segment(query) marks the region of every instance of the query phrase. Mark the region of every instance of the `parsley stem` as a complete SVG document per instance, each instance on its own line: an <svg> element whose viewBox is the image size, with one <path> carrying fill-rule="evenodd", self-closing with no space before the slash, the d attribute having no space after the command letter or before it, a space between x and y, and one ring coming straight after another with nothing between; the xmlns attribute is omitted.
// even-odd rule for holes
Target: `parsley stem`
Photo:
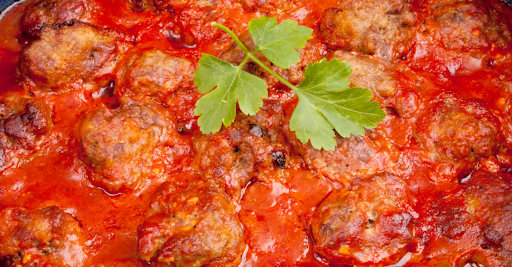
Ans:
<svg viewBox="0 0 512 267"><path fill-rule="evenodd" d="M220 29L224 31L230 35L241 49L242 49L245 54L249 56L250 52L239 39L230 29L220 23L214 22L210 24L212 25L212 26Z"/></svg>
<svg viewBox="0 0 512 267"><path fill-rule="evenodd" d="M291 89L295 91L298 89L295 85L292 84L288 81L275 72L269 67L262 62L255 56L251 53L250 52L249 56L251 59L252 60L277 79L282 83L289 87Z"/></svg>
<svg viewBox="0 0 512 267"><path fill-rule="evenodd" d="M247 54L243 61L239 64L238 68L241 70L246 63L250 58Z"/></svg>
<svg viewBox="0 0 512 267"><path fill-rule="evenodd" d="M230 35L233 39L246 55L246 57L240 66L240 68L243 67L249 58L260 66L266 71L292 90L296 91L298 88L285 79L275 72L269 67L259 60L254 54L260 50L256 49L255 51L250 52L235 34L227 27L214 21L211 25L224 31Z"/></svg>

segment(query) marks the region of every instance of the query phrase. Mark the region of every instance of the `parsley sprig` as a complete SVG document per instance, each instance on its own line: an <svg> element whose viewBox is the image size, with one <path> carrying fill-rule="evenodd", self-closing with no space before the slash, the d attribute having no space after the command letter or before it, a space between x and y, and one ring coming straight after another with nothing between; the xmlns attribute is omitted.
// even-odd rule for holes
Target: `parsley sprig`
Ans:
<svg viewBox="0 0 512 267"><path fill-rule="evenodd" d="M371 101L372 93L366 88L357 87L349 88L350 83L348 79L352 73L350 63L334 59L328 62L325 58L315 63L309 63L306 68L304 81L298 86L292 84L283 78L262 62L255 54L261 51L265 57L280 68L286 69L300 61L300 55L296 50L304 47L307 40L312 38L312 29L298 25L297 21L285 20L277 25L277 18L260 17L249 22L248 28L257 49L250 51L228 27L218 23L212 23L212 27L217 27L230 35L246 55L241 64L235 66L209 54L203 54L198 63L200 67L195 72L194 80L199 92L205 95L198 100L194 112L199 117L198 124L203 134L217 133L223 125L228 126L234 121L236 114L236 102L244 114L255 115L263 104L262 99L268 96L267 84L261 79L241 69L250 59L297 94L299 100L290 120L290 129L296 133L298 139L304 143L310 142L315 149L335 150L336 145L334 129L341 136L346 138L352 135L364 135L364 128L374 128L385 116L378 103Z"/></svg>

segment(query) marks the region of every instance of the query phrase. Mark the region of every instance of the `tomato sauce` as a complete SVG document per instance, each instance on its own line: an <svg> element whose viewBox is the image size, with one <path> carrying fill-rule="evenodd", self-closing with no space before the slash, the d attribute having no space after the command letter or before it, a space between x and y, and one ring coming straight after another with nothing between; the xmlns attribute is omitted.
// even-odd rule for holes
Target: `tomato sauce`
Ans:
<svg viewBox="0 0 512 267"><path fill-rule="evenodd" d="M88 178L92 172L81 159L78 141L76 137L77 125L84 113L104 105L116 108L119 104L113 95L115 85L107 85L97 92L72 91L60 93L29 92L51 105L53 112L53 127L49 138L37 145L37 153L28 156L15 154L11 161L12 165L0 174L0 208L17 207L36 209L53 205L60 207L79 222L86 241L82 266L154 266L139 260L137 253L137 229L148 217L147 210L154 193L164 181L183 183L198 179L191 158L190 146L176 147L171 156L164 151L159 151L165 159L155 163L150 178L143 179L136 189L128 193L110 193L91 184ZM316 209L334 191L344 187L343 183L331 180L310 169L298 154L292 154L288 160L286 169L260 174L265 180L252 179L242 190L237 209L244 231L246 245L240 266L327 266L327 261L314 252L315 241L309 227ZM249 19L266 14L246 11L237 1L219 0L217 12L211 12L183 1L170 12L157 13L154 9L138 13L131 10L125 0L96 0L91 2L92 10L85 19L88 23L120 32L139 49L154 48L167 51L170 55L191 60L196 68L202 53L218 56L232 45L233 41L226 33L210 26L211 21L222 23L239 35L246 31ZM410 106L434 109L437 104L432 104L442 91L455 91L463 97L482 103L500 117L500 124L510 120L511 92L503 89L503 82L509 73L512 50L506 49L480 59L462 55L447 57L439 45L430 43L418 30L413 37L414 49L404 58L396 62L395 67L399 71L401 84L405 89L417 86L423 102L419 105L412 89L403 90L401 98L410 100ZM388 136L371 139L382 144L392 142L400 153L393 168L407 182L416 203L421 203L431 190L442 191L453 188L453 181L432 183L432 164L423 160L420 151L424 148L414 139L412 127L395 116L388 116L377 128ZM8 11L0 22L0 94L23 90L19 82L18 61L23 50L30 43L21 34L19 22L25 7L33 1L24 1ZM325 10L337 6L338 0L319 0L302 2L293 12L271 12L278 20L291 19L313 29L313 38L301 52L303 63L316 61L332 52L325 43L318 28L318 24ZM173 110L183 143L191 143L200 130L192 110L200 96L194 89L159 103ZM265 103L277 100L287 111L296 105L295 95L282 85L269 86L269 96ZM509 152L503 147L501 154L479 165L506 169L512 162ZM410 250L413 262L421 259L422 243L416 240ZM499 1L492 1L493 5L503 7L501 11L510 17L512 10ZM506 143L512 146L512 125L510 128ZM164 160L176 162L175 168L169 168Z"/></svg>
<svg viewBox="0 0 512 267"><path fill-rule="evenodd" d="M76 140L70 139L82 111L94 108L95 102L92 96L77 91L64 94L45 96L45 100L54 105L54 125L51 142L39 145L44 149L28 163L5 172L0 180L0 207L18 206L29 209L52 205L60 206L68 213L79 219L87 240L88 255L84 266L91 266L108 261L137 259L137 228L145 219L145 212L153 192L166 179L163 173L145 181L132 193L113 196L87 182L87 169L79 159ZM232 40L228 35L210 26L208 22L202 20L203 12L190 8L179 12L179 22L175 14L156 16L146 13L135 13L121 0L107 1L94 1L94 7L90 20L101 27L112 28L126 33L133 41L145 46L169 51L175 56L189 58L197 62L203 52L216 55L231 46ZM269 220L264 221L265 225L259 225L257 220L248 215L246 222L258 231L252 235L258 246L246 252L244 260L248 266L263 266L274 263L291 264L315 262L308 233L297 220L296 210L304 212L314 209L301 191L296 190L277 180L271 184L276 187L274 194L268 195L264 185L259 189L251 189L246 193L250 199L241 203L244 214L253 209ZM19 20L28 1L11 9L1 21L0 30L2 35L0 88L3 92L21 89L17 83L16 70L17 62L24 43L20 44L16 41L20 38ZM242 34L253 14L244 12L240 5L224 1L221 14L217 14L216 21L229 27L237 34ZM334 5L334 1L320 1L321 3L307 3L297 14L285 15L279 19L294 19L311 28L321 15L317 5L328 7ZM181 101L175 105L181 107L174 112L190 112L196 101ZM175 115L191 119L196 130L196 118L180 113ZM277 203L260 206L251 203L267 202L275 198ZM329 191L328 181L326 185L318 189L323 196ZM299 181L305 174L285 174ZM179 39L188 34L195 40L191 41ZM171 31L180 33L180 38L173 38ZM190 47L181 46L183 42L191 42ZM315 186L319 182L308 176ZM287 247L286 251L280 250L283 245ZM315 11L309 11L310 7L315 7ZM294 202L293 194L299 200ZM273 212L265 210L272 207ZM292 181L300 186L300 182Z"/></svg>

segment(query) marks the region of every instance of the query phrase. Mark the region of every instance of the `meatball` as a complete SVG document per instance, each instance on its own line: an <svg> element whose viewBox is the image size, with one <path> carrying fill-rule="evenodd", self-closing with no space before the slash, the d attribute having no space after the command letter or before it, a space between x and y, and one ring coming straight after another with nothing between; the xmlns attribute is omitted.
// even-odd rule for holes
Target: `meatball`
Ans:
<svg viewBox="0 0 512 267"><path fill-rule="evenodd" d="M404 119L408 119L417 117L419 108L421 105L415 83L416 76L410 74L410 69L402 65L393 65L374 56L364 55L354 52L347 52L342 50L338 50L333 53L332 57L342 61L349 62L353 71L349 79L352 87L361 87L371 89L374 99L382 105L393 108L397 116ZM412 78L405 77L404 73L413 76Z"/></svg>
<svg viewBox="0 0 512 267"><path fill-rule="evenodd" d="M150 105L133 103L124 105L113 111L103 107L85 116L79 126L78 135L82 157L86 163L92 167L93 172L90 177L93 184L101 187L111 193L115 193L136 188L142 178L149 175L155 149L163 145L177 134L173 117L162 110Z"/></svg>
<svg viewBox="0 0 512 267"><path fill-rule="evenodd" d="M86 1L82 0L39 0L28 5L25 9L25 13L21 19L20 24L24 35L30 38L39 38L43 27L49 25L58 24L74 20L82 20L88 15L89 9Z"/></svg>
<svg viewBox="0 0 512 267"><path fill-rule="evenodd" d="M408 52L408 42L412 35L413 31L412 27L415 23L416 19L416 15L410 11L410 5L408 0L367 0L363 1L353 0L344 0L339 2L338 7L327 9L323 15L320 22L319 27L321 35L325 37L328 45L332 48L341 48L351 51L359 51L364 53L381 57L388 60L394 60Z"/></svg>
<svg viewBox="0 0 512 267"><path fill-rule="evenodd" d="M447 266L464 266L469 263L473 263L477 265L498 266L509 266L512 262L510 257L512 253L512 228L508 222L512 219L512 197L506 193L512 189L511 179L510 175L489 173L482 171L474 171L468 179L463 179L461 185L450 190L435 192L418 200L418 209L420 217L418 227L420 236L425 247L423 251L424 261L429 263L429 266L438 266L443 264Z"/></svg>
<svg viewBox="0 0 512 267"><path fill-rule="evenodd" d="M429 34L435 38L442 46L444 49L461 53L468 53L473 56L479 56L495 46L501 48L506 48L512 40L512 35L510 28L504 15L488 4L476 1L440 1L446 4L437 3L437 7L432 10L432 14L427 16L427 26Z"/></svg>
<svg viewBox="0 0 512 267"><path fill-rule="evenodd" d="M82 266L84 246L84 239L78 222L70 215L65 213L61 208L55 206L52 206L41 209L28 210L21 208L8 208L0 211L0 258L0 266Z"/></svg>
<svg viewBox="0 0 512 267"><path fill-rule="evenodd" d="M419 206L415 209L419 212L418 227L418 235L421 239L424 247L423 254L425 263L431 263L427 266L439 266L443 265L450 266L465 266L456 264L462 256L479 248L479 239L480 231L478 223L474 216L467 212L467 207L465 199L459 187L452 190L434 192L418 200Z"/></svg>
<svg viewBox="0 0 512 267"><path fill-rule="evenodd" d="M381 105L388 115L380 125L379 130L385 132L388 140L401 149L407 146L413 138L412 134L421 106L421 99L418 92L415 79L415 75L410 73L409 69L403 65L394 66L389 63L374 56L361 54L357 52L347 52L339 49L332 54L332 59L336 59L350 63L353 72L349 78L352 87L361 87L370 89L373 94L373 99ZM404 73L410 74L411 78L407 77Z"/></svg>
<svg viewBox="0 0 512 267"><path fill-rule="evenodd" d="M392 172L396 166L400 153L385 137L381 132L374 130L367 130L366 136L352 136L349 138L335 137L337 145L334 151L318 150L313 147L310 143L304 144L297 139L295 132L291 131L288 124L285 124L283 128L288 140L304 160L305 164L311 169L332 181L342 183L348 187L353 180L380 172L385 171ZM287 111L288 123L291 116L291 112Z"/></svg>
<svg viewBox="0 0 512 267"><path fill-rule="evenodd" d="M286 168L286 161L289 156L289 149L284 145L284 137L279 130L282 119L282 110L279 103L271 103L264 106L257 115L250 117L240 114L236 117L235 121L231 126L224 128L219 132L208 136L201 135L194 140L194 148L196 151L195 164L197 169L202 172L204 179L213 179L225 183L228 194L238 200L241 190L249 180L255 176L259 169L267 169Z"/></svg>
<svg viewBox="0 0 512 267"><path fill-rule="evenodd" d="M472 166L479 158L493 155L501 141L501 137L499 133L499 125L496 120L486 109L476 102L465 101L450 93L446 93L440 95L433 103L432 107L425 110L424 114L420 116L415 132L416 137L424 151L427 158L435 164L434 169L438 177L430 177L435 180L439 179L444 180L452 180L463 171Z"/></svg>
<svg viewBox="0 0 512 267"><path fill-rule="evenodd" d="M464 188L464 195L468 203L468 211L473 215L479 217L483 217L485 213L490 207L507 203L512 203L512 195L508 194L512 189L512 180L510 176L502 174L503 176L482 171L476 171L471 174L469 179L463 182Z"/></svg>
<svg viewBox="0 0 512 267"><path fill-rule="evenodd" d="M153 0L153 3L157 10L162 11L169 11L180 10L192 7L204 9L213 9L217 7L219 0L198 0L194 1L182 0Z"/></svg>
<svg viewBox="0 0 512 267"><path fill-rule="evenodd" d="M185 266L236 266L240 263L243 250L245 246L242 226L235 212L235 207L223 191L215 182L210 180L205 182L201 181L192 183L184 188L179 188L168 182L162 185L150 207L149 214L151 215L138 229L138 256L145 261L172 263L178 267Z"/></svg>
<svg viewBox="0 0 512 267"><path fill-rule="evenodd" d="M148 50L134 57L130 63L125 68L124 78L126 89L135 95L148 96L164 96L168 95L176 90L180 87L191 86L194 68L190 60L171 56L168 54L158 50Z"/></svg>
<svg viewBox="0 0 512 267"><path fill-rule="evenodd" d="M504 263L508 266L512 264L512 225L509 223L512 219L512 196L508 193L512 191L512 176L504 174L494 174L481 171L472 172L470 179L463 183L464 189L464 196L467 202L467 211L481 221L482 239L480 247L484 249L489 255L489 261L493 260Z"/></svg>
<svg viewBox="0 0 512 267"><path fill-rule="evenodd" d="M95 79L105 74L111 73L115 66L120 53L125 49L125 43L116 37L116 32L105 30L80 22L75 22L67 25L43 27L41 31L41 39L34 42L22 52L19 65L23 86L31 90L54 91L63 91L94 86Z"/></svg>
<svg viewBox="0 0 512 267"><path fill-rule="evenodd" d="M52 112L46 103L38 99L34 99L27 97L20 96L20 98L16 98L17 94L13 98L9 97L0 101L0 109L4 109L3 114L0 114L0 128L7 138L2 138L5 147L19 147L27 149L33 149L39 138L49 132L53 125L52 120Z"/></svg>
<svg viewBox="0 0 512 267"><path fill-rule="evenodd" d="M315 213L312 223L312 233L315 240L315 251L332 262L357 265L364 264L385 265L396 263L407 251L407 246L413 241L414 229L412 217L409 206L410 198L406 183L402 179L385 173L359 180L349 191L344 189L334 192L323 201Z"/></svg>
<svg viewBox="0 0 512 267"><path fill-rule="evenodd" d="M177 122L177 128L179 133L183 135L191 134L198 129L197 122L198 117L195 115L194 111L196 102L200 99L202 95L197 90L191 89L178 89L172 96L172 98L168 98L166 103L176 116Z"/></svg>
<svg viewBox="0 0 512 267"><path fill-rule="evenodd" d="M33 148L39 136L43 135L48 132L52 125L51 112L46 104L35 100L33 101L27 101L25 108L18 113L12 115L4 120L2 120L3 128L5 135L12 138L24 148Z"/></svg>
<svg viewBox="0 0 512 267"><path fill-rule="evenodd" d="M236 199L240 193L244 185L251 179L254 174L254 159L252 153L251 147L242 143L240 139L243 134L232 128L210 136L202 136L194 140L194 149L198 152L194 162L197 164L197 169L203 172L203 177L208 180L213 179L225 182L226 190ZM234 135L239 140L231 140L230 135Z"/></svg>
<svg viewBox="0 0 512 267"><path fill-rule="evenodd" d="M0 98L0 172L4 170L8 167L17 164L17 160L29 161L30 155L36 152L39 145L50 132L53 125L52 118L52 112L46 103L38 99L32 98L24 94L14 93L9 93Z"/></svg>
<svg viewBox="0 0 512 267"><path fill-rule="evenodd" d="M353 71L349 79L352 86L369 88L375 96L383 98L393 96L396 94L398 85L398 78L389 63L382 61L377 58L373 58L369 56L346 52L342 50L339 50L334 53L333 58L339 59L341 61L349 62Z"/></svg>
<svg viewBox="0 0 512 267"><path fill-rule="evenodd" d="M256 0L237 0L247 11L252 12L256 11L264 13L269 13L271 12L276 13L287 12L291 11L297 7L305 1L301 0L268 0L264 1Z"/></svg>
<svg viewBox="0 0 512 267"><path fill-rule="evenodd" d="M493 262L495 266L512 266L512 226L510 223L512 220L512 203L509 202L494 206L486 215L484 224L482 227L483 237L483 241L481 245L482 248L487 250L492 249L484 253L489 255L487 259L488 262Z"/></svg>

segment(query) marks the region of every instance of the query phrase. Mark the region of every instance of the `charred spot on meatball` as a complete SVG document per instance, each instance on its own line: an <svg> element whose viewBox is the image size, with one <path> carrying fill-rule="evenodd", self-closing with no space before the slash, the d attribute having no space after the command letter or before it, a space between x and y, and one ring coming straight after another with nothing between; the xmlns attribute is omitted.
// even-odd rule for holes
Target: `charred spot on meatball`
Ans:
<svg viewBox="0 0 512 267"><path fill-rule="evenodd" d="M481 246L491 250L496 254L498 261L506 266L512 264L512 227L509 222L512 220L512 203L503 203L505 204L496 205L489 209L488 213L486 214L484 226L482 227L483 235L483 241Z"/></svg>
<svg viewBox="0 0 512 267"><path fill-rule="evenodd" d="M380 264L384 265L395 263L408 251L408 245L412 243L414 233L413 216L407 211L410 204L410 198L406 183L399 177L384 173L359 180L352 189L335 191L324 200L316 211L312 223L312 231L315 242L315 251L330 261L341 261L347 264Z"/></svg>
<svg viewBox="0 0 512 267"><path fill-rule="evenodd" d="M149 175L151 165L155 148L161 145L168 135L177 135L172 116L164 111L151 105L134 103L124 105L112 111L104 107L86 115L79 125L78 136L83 159L92 169L91 182L111 193L115 193L136 188L142 178Z"/></svg>
<svg viewBox="0 0 512 267"><path fill-rule="evenodd" d="M30 46L23 50L19 63L19 67L23 86L32 91L56 91L61 92L76 89L96 88L95 79L101 76L112 72L116 64L119 55L127 45L117 32L98 28L81 22L76 22L71 25L51 26L44 26L41 31L41 39L34 41Z"/></svg>
<svg viewBox="0 0 512 267"><path fill-rule="evenodd" d="M272 153L272 157L274 161L274 165L278 166L279 168L284 169L286 168L286 164L287 160L286 157L286 153L284 153L281 151L275 151L273 152Z"/></svg>
<svg viewBox="0 0 512 267"><path fill-rule="evenodd" d="M235 211L234 205L223 191L215 182L210 180L205 182L201 181L192 183L182 189L168 182L162 185L150 207L150 216L138 229L138 256L145 261L171 263L177 266L236 266L240 263L244 245L243 229Z"/></svg>

